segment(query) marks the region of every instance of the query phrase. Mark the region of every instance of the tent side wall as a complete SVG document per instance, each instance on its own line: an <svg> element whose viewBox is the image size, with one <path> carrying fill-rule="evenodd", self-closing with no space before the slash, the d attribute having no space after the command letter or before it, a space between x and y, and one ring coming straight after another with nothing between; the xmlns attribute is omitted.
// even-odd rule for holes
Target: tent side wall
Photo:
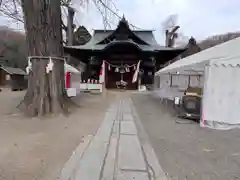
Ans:
<svg viewBox="0 0 240 180"><path fill-rule="evenodd" d="M212 128L217 129L227 129L232 128L238 126L240 127L240 80L236 77L240 77L240 66L222 65L211 65L206 67L206 75L204 89L204 94L202 108L202 125Z"/></svg>
<svg viewBox="0 0 240 180"><path fill-rule="evenodd" d="M160 82L156 82L155 80L156 85L155 86L155 91L154 95L157 96L155 97L172 99L175 97L182 97L184 94L184 92L189 86L194 87L203 87L204 77L203 75L183 74L162 74L157 76L159 76L160 77L156 78L154 78Z"/></svg>

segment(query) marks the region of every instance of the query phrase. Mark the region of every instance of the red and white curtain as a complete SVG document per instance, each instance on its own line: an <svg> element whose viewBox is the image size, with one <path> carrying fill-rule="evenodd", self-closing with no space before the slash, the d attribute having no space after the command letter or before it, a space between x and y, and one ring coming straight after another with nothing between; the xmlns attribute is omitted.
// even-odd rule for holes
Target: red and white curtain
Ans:
<svg viewBox="0 0 240 180"><path fill-rule="evenodd" d="M99 82L101 83L104 83L105 81L105 74L106 62L104 59L101 67L99 78ZM137 81L139 72L140 70L140 62L142 61L139 61L136 68L135 69L135 65L133 66L135 70L132 80L132 83L135 83ZM130 69L128 69L132 66L127 67L125 68L126 72L130 72ZM119 68L117 67L115 67L115 72L119 72ZM110 69L110 65L108 63L108 69Z"/></svg>
<svg viewBox="0 0 240 180"><path fill-rule="evenodd" d="M100 72L99 81L100 83L104 83L105 81L105 60L103 60L103 61Z"/></svg>
<svg viewBox="0 0 240 180"><path fill-rule="evenodd" d="M65 88L71 88L71 82L72 84L71 79L71 75L78 74L79 74L80 77L81 72L79 70L72 66L66 63L64 63L65 78Z"/></svg>
<svg viewBox="0 0 240 180"><path fill-rule="evenodd" d="M135 71L133 76L132 83L135 83L137 80L140 68L140 60L137 65L137 67Z"/></svg>
<svg viewBox="0 0 240 180"><path fill-rule="evenodd" d="M67 88L71 88L71 73L70 72L66 72L65 75L65 87Z"/></svg>

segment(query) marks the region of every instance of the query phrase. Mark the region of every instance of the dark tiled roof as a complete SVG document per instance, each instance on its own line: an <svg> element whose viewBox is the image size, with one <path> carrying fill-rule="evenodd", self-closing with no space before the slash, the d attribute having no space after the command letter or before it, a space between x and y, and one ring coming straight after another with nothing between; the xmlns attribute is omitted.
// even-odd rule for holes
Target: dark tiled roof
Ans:
<svg viewBox="0 0 240 180"><path fill-rule="evenodd" d="M186 50L181 54L181 58L184 58L188 56L192 55L201 51L201 49L194 38L192 36L189 40L188 44L185 46Z"/></svg>
<svg viewBox="0 0 240 180"><path fill-rule="evenodd" d="M135 45L138 46L141 50L146 51L164 51L179 50L183 50L186 48L174 48L166 47L158 45L154 46L144 45ZM65 46L65 49L71 49L88 50L101 50L105 49L108 45L109 44L97 45L92 45L87 43L86 45L80 46Z"/></svg>
<svg viewBox="0 0 240 180"><path fill-rule="evenodd" d="M95 30L93 35L89 42L84 45L76 46L66 46L66 48L70 48L88 50L101 50L105 48L107 46L105 45L100 45L96 44L98 43L106 38L114 32L116 30ZM150 45L138 45L140 46L142 50L148 50L152 51L156 49L157 50L162 50L160 49L165 48L164 46L160 46L156 41L154 37L153 32L150 30L146 31L132 31L133 33L148 44Z"/></svg>
<svg viewBox="0 0 240 180"><path fill-rule="evenodd" d="M1 66L0 68L7 72L8 74L13 75L27 75L27 73L21 69L20 68L16 68L4 66Z"/></svg>
<svg viewBox="0 0 240 180"><path fill-rule="evenodd" d="M159 45L154 37L153 32L153 30L143 30L145 31L141 30L142 31L136 30L132 30L133 33L141 39L150 45ZM101 41L103 40L113 33L116 30L94 30L93 36L92 37L90 41L94 41L92 43L96 44Z"/></svg>
<svg viewBox="0 0 240 180"><path fill-rule="evenodd" d="M129 29L129 26L127 25L125 20L121 20L116 30L94 30L93 36L91 38L89 42L83 45L75 46L66 46L65 48L67 51L71 49L88 50L92 51L93 50L98 50L100 51L105 49L109 44L114 43L117 41L113 42L111 38L110 37L116 32L117 33L119 32L121 28L134 36L133 38L139 42L142 42L140 43L135 43L129 39L128 38L129 43L135 44L136 46L137 47L143 51L148 51L177 50L182 50L186 48L171 48L163 46L160 46L157 42L153 34L153 30L133 30ZM108 37L110 41L112 41L107 44L103 43L104 40L108 41L108 39ZM123 41L119 41L119 43L124 43Z"/></svg>

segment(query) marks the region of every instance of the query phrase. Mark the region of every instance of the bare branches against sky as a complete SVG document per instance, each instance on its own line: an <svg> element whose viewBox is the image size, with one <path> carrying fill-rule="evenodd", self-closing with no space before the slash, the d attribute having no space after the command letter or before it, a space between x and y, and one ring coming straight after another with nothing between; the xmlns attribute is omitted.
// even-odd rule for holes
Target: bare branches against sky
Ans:
<svg viewBox="0 0 240 180"><path fill-rule="evenodd" d="M104 24L104 28L111 28L112 25L115 25L116 19L119 20L122 16L119 12L116 5L113 0L61 0L61 4L63 9L63 12L65 11L64 8L66 8L70 6L75 7L79 7L83 8L87 6L91 3L92 3L97 10L101 15L103 24ZM21 5L21 0L0 0L0 11L1 15L10 19L23 23L23 19ZM132 24L130 22L130 26L135 29L142 29ZM79 26L81 24L78 22L75 23ZM63 13L63 17L66 16L66 13ZM78 21L80 20L75 20Z"/></svg>
<svg viewBox="0 0 240 180"><path fill-rule="evenodd" d="M1 0L0 7L0 13L4 16L23 23L23 19L21 5L21 0Z"/></svg>

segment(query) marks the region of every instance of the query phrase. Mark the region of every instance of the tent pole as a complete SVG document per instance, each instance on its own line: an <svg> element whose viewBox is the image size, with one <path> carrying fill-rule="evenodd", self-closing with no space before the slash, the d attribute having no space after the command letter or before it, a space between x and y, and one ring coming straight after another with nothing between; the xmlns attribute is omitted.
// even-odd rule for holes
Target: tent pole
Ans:
<svg viewBox="0 0 240 180"><path fill-rule="evenodd" d="M206 94L208 81L207 81L209 74L209 65L210 67L209 63L205 65L204 70L204 75L203 79L204 77L203 82L204 80L203 87L202 95L201 110L201 117L200 121L201 120L200 122L202 127L204 128L205 126L206 116L205 107L206 101L205 103L206 99L206 95L205 97Z"/></svg>

